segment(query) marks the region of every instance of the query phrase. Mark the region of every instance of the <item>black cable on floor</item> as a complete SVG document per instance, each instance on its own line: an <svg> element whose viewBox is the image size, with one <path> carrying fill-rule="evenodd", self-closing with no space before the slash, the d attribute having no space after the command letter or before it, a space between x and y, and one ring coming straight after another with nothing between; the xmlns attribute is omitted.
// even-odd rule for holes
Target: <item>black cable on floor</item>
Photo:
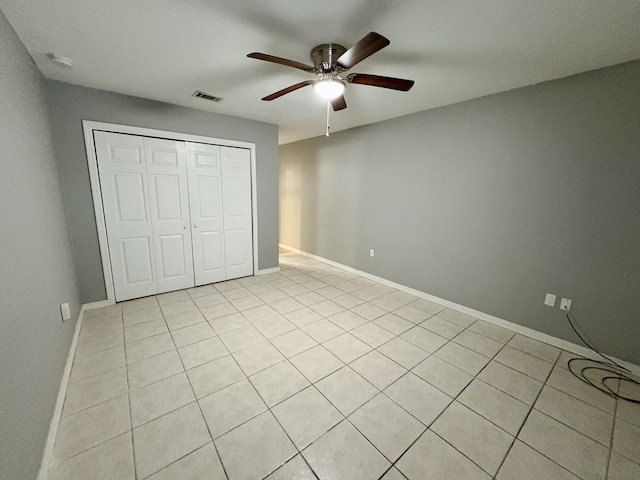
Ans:
<svg viewBox="0 0 640 480"><path fill-rule="evenodd" d="M570 359L567 365L570 371L575 377L614 398L620 398L633 403L640 403L640 381L630 376L631 372L599 351L588 338L586 334L573 315L567 312L567 319L570 325L579 338L587 347L607 361L594 360L581 357ZM637 396L628 396L620 393L622 382L628 382L636 388L637 392ZM598 382L594 382L586 376L587 372L600 374L601 378ZM586 362L586 365L579 367L580 362ZM583 331L584 337L579 333L578 328Z"/></svg>

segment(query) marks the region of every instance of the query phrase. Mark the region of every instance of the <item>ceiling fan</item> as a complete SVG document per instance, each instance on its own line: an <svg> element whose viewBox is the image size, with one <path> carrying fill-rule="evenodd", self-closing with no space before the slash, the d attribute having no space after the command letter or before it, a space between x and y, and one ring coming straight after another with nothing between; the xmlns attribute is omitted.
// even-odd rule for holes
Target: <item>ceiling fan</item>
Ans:
<svg viewBox="0 0 640 480"><path fill-rule="evenodd" d="M322 97L330 101L334 111L339 111L347 107L343 93L345 89L346 83L367 85L408 92L412 88L414 81L405 79L358 73L353 73L343 76L345 72L363 60L390 44L389 40L378 33L370 32L348 50L340 44L323 44L312 48L310 56L313 66L271 55L257 52L248 54L247 57L279 64L295 68L318 75L318 80L307 80L290 86L263 98L262 101L270 101L309 85L313 85L315 91Z"/></svg>

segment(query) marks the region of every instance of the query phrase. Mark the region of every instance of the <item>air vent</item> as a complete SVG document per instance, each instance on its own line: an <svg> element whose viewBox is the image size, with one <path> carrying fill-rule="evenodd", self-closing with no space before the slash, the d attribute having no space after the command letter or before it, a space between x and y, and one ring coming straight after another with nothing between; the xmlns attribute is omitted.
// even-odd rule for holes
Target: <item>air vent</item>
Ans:
<svg viewBox="0 0 640 480"><path fill-rule="evenodd" d="M192 95L192 96L215 102L219 102L223 100L223 98L214 96L201 91L195 91Z"/></svg>

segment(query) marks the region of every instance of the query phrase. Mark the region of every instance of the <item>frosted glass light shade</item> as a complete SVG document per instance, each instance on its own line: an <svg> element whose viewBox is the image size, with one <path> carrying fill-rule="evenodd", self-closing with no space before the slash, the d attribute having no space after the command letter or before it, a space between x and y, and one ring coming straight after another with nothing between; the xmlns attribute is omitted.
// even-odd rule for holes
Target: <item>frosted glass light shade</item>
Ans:
<svg viewBox="0 0 640 480"><path fill-rule="evenodd" d="M330 79L328 78L319 80L314 83L314 89L318 95L324 98L329 100L334 99L342 95L345 89L345 85L343 81L339 79Z"/></svg>

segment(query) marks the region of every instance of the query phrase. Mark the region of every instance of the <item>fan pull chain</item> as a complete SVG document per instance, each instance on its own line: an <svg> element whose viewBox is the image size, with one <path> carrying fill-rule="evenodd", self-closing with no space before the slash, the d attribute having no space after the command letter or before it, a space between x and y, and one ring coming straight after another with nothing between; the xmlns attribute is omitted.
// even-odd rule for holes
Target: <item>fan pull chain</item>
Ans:
<svg viewBox="0 0 640 480"><path fill-rule="evenodd" d="M329 137L330 133L330 102L328 99L327 104L326 124L326 134L325 132L326 137Z"/></svg>

